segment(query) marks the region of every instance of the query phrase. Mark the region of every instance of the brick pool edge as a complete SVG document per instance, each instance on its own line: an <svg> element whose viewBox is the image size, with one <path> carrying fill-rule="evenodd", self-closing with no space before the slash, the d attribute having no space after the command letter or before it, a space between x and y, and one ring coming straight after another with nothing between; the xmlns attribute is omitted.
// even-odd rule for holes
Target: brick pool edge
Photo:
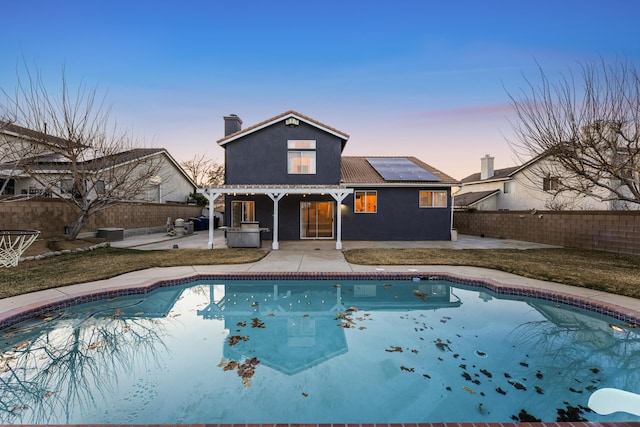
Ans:
<svg viewBox="0 0 640 427"><path fill-rule="evenodd" d="M0 314L0 330L33 317L45 315L53 311L88 302L129 295L143 295L159 288L182 285L198 281L269 280L399 280L414 281L447 280L456 284L482 288L499 295L534 298L575 307L608 316L636 327L640 327L640 312L612 304L577 296L564 292L553 291L526 286L504 284L488 279L470 278L448 273L384 272L352 272L348 273L332 272L280 272L276 273L254 272L239 272L235 273L220 273L194 274L168 279L154 279L139 284L119 286L95 290L82 291L72 295L60 295L49 300L17 307Z"/></svg>

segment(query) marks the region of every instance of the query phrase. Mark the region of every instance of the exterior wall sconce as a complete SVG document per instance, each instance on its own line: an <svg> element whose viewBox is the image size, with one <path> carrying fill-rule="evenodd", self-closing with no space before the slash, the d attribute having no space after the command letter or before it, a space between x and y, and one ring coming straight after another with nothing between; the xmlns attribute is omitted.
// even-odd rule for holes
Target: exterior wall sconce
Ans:
<svg viewBox="0 0 640 427"><path fill-rule="evenodd" d="M291 117L285 121L285 125L289 127L294 127L299 125L299 120L295 118Z"/></svg>

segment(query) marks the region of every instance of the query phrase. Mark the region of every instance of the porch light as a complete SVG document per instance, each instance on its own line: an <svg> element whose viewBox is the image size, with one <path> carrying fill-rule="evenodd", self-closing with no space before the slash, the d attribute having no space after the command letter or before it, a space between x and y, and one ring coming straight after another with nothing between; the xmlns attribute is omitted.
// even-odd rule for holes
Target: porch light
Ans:
<svg viewBox="0 0 640 427"><path fill-rule="evenodd" d="M289 127L294 127L299 125L299 120L295 118L291 117L285 121L285 125Z"/></svg>

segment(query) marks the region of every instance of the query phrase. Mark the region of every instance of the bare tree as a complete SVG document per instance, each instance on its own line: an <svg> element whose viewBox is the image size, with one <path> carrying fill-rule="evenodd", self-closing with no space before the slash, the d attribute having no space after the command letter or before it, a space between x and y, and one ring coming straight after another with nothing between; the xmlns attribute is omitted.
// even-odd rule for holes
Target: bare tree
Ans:
<svg viewBox="0 0 640 427"><path fill-rule="evenodd" d="M518 119L512 125L517 138L509 143L514 151L521 159L540 159L532 169L547 191L559 201L564 194L568 197L590 197L596 200L610 202L613 209L640 209L640 75L634 64L624 61L608 64L603 60L599 62L587 62L579 64L577 73L570 69L568 74L562 74L555 81L539 66L539 81L526 80L526 86L516 94L508 94Z"/></svg>
<svg viewBox="0 0 640 427"><path fill-rule="evenodd" d="M3 172L13 171L13 176L28 180L37 191L28 190L26 196L48 196L61 198L75 208L77 217L65 238L74 240L87 220L97 213L116 205L144 199L160 178L161 160L157 154L163 150L136 148L136 140L128 132L120 130L110 117L110 108L105 105L105 98L98 96L97 88L88 88L83 82L73 89L68 83L63 70L60 89L53 95L39 74L33 75L26 66L25 77L18 77L17 86L13 94L3 90L6 100L1 106L3 116L12 117L21 129L29 133L26 144L8 142L10 161L1 164Z"/></svg>
<svg viewBox="0 0 640 427"><path fill-rule="evenodd" d="M209 158L204 154L200 155L196 155L191 159L183 162L180 164L198 186L199 187L204 187L210 185L220 185L224 183L224 165L214 160Z"/></svg>

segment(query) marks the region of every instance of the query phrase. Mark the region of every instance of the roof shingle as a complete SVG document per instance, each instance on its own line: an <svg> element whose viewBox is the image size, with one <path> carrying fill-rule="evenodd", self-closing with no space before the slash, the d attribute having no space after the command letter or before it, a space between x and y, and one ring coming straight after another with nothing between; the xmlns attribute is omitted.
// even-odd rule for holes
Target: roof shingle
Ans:
<svg viewBox="0 0 640 427"><path fill-rule="evenodd" d="M377 158L403 158L407 159L426 171L427 171L439 178L439 181L387 181L368 163L367 158L376 158L376 156L342 156L341 178L341 182L347 184L371 184L397 182L398 183L419 183L423 182L427 183L450 184L455 185L459 183L457 180L433 167L412 156L380 156Z"/></svg>

